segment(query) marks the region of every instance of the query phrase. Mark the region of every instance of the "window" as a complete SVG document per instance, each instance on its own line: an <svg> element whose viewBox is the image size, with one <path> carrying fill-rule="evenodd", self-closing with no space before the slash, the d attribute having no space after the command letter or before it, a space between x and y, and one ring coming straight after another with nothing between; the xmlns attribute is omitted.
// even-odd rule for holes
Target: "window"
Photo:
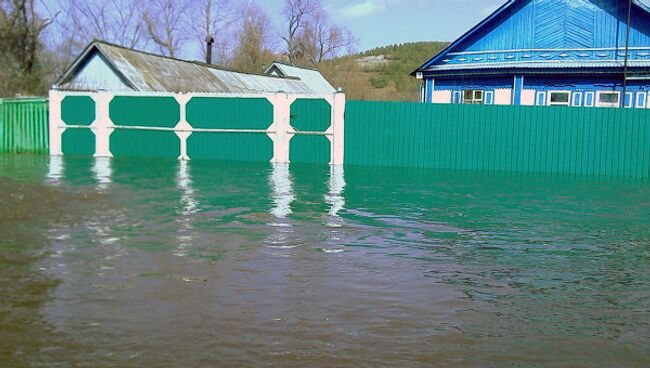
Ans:
<svg viewBox="0 0 650 368"><path fill-rule="evenodd" d="M569 106L570 98L570 92L568 91L556 91L554 92L550 92L549 99L549 105L554 106Z"/></svg>
<svg viewBox="0 0 650 368"><path fill-rule="evenodd" d="M463 95L464 99L463 103L466 104L483 104L484 91L480 90L465 90Z"/></svg>
<svg viewBox="0 0 650 368"><path fill-rule="evenodd" d="M546 92L537 92L536 97L536 105L539 106L546 106Z"/></svg>
<svg viewBox="0 0 650 368"><path fill-rule="evenodd" d="M598 91L597 96L596 102L598 107L619 107L620 96L620 92L614 92Z"/></svg>

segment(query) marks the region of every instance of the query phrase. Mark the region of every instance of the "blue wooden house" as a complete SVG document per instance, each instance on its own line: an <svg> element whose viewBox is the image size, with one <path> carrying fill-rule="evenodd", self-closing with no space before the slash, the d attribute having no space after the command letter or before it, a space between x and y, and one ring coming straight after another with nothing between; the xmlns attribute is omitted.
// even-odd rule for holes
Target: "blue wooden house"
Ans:
<svg viewBox="0 0 650 368"><path fill-rule="evenodd" d="M413 75L422 80L421 101L429 103L502 104L550 106L555 105L595 107L649 107L650 75L650 7L640 0L620 0L510 0L415 71Z"/></svg>

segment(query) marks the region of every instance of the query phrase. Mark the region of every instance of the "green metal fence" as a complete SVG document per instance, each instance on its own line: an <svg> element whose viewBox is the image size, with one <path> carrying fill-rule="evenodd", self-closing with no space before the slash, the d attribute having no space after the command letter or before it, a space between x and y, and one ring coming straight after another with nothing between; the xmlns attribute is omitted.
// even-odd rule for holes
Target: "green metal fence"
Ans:
<svg viewBox="0 0 650 368"><path fill-rule="evenodd" d="M650 110L553 107L451 105L382 102L348 101L346 113L345 144L345 163L351 165L504 171L535 173L556 173L620 177L648 177L650 173Z"/></svg>
<svg viewBox="0 0 650 368"><path fill-rule="evenodd" d="M47 99L31 99L0 99L0 153L25 153L44 154L48 153L49 130L48 125L48 104Z"/></svg>

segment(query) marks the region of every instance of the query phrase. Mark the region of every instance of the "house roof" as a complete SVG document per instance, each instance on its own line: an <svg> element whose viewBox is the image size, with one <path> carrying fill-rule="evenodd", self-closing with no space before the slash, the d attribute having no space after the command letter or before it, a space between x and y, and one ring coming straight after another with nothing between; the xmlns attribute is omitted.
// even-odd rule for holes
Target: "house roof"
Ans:
<svg viewBox="0 0 650 368"><path fill-rule="evenodd" d="M317 69L303 67L275 61L265 72L265 74L269 74L274 73L280 76L287 77L296 77L308 84L312 88L319 91L324 94L331 94L337 91Z"/></svg>
<svg viewBox="0 0 650 368"><path fill-rule="evenodd" d="M83 90L88 88L75 81L75 76L97 52L116 74L127 86L135 91L145 92L202 93L269 93L281 91L286 93L307 94L322 94L322 86L300 78L289 76L276 76L261 74L238 72L213 65L194 61L189 61L172 58L132 49L101 41L93 41L70 66L56 84L55 88L70 90Z"/></svg>
<svg viewBox="0 0 650 368"><path fill-rule="evenodd" d="M450 44L444 49L437 54L411 73L413 77L419 72L427 71L431 66L439 62L448 54L466 40L475 34L484 27L488 25L492 21L513 6L513 5L522 0L508 0L508 1L472 28ZM650 0L632 0L632 4L644 11L650 14L650 6L648 3ZM465 65L462 69L474 69L477 65ZM530 67L530 65L527 66L523 65L519 65L519 67Z"/></svg>

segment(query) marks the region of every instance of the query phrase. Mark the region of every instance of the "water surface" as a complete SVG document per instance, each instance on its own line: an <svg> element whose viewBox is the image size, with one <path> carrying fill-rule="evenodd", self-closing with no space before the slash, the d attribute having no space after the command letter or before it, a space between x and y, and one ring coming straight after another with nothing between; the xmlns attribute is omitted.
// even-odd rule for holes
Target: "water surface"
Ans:
<svg viewBox="0 0 650 368"><path fill-rule="evenodd" d="M0 156L0 360L3 367L55 366L178 367L230 366L349 367L603 366L642 367L650 364L650 184L619 180L435 171L220 163L130 159L97 159Z"/></svg>

